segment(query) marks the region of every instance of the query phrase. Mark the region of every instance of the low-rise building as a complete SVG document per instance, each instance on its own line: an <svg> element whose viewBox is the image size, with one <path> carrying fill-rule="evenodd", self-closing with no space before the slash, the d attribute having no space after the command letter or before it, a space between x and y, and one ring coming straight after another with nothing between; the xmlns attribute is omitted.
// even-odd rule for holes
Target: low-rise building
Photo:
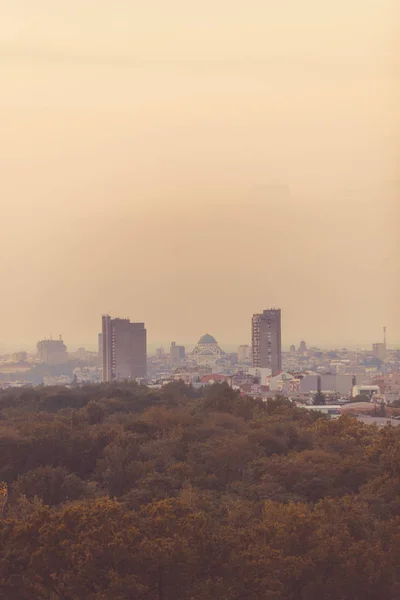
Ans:
<svg viewBox="0 0 400 600"><path fill-rule="evenodd" d="M248 374L254 378L257 379L261 386L262 385L268 385L268 381L272 374L272 370L269 368L256 367L252 367L247 369Z"/></svg>
<svg viewBox="0 0 400 600"><path fill-rule="evenodd" d="M185 360L185 347L183 346L177 345L175 341L171 343L170 352L170 360L172 365L178 365Z"/></svg>
<svg viewBox="0 0 400 600"><path fill-rule="evenodd" d="M361 396L365 396L371 399L375 396L380 396L380 389L378 385L366 384L362 384L364 385L356 385L353 387L352 394L353 397Z"/></svg>
<svg viewBox="0 0 400 600"><path fill-rule="evenodd" d="M11 357L13 363L23 363L27 362L28 356L27 352L23 351L21 351L19 352L13 353Z"/></svg>

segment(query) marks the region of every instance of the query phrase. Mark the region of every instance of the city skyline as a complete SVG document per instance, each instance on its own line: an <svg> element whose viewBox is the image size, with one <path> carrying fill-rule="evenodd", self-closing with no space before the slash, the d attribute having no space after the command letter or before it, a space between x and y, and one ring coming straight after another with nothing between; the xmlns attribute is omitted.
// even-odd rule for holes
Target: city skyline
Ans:
<svg viewBox="0 0 400 600"><path fill-rule="evenodd" d="M279 2L207 0L195 7L182 0L121 3L69 0L14 1L6 2L0 21L2 94L0 100L2 218L5 225L0 241L0 278L5 291L1 299L0 346L33 344L45 335L62 333L70 344L88 344L96 338L98 313L127 314L148 324L149 342L194 341L208 329L224 344L249 342L248 315L267 306L280 306L285 316L284 345L306 337L315 344L372 343L380 338L380 327L387 325L391 343L400 343L400 283L397 274L400 122L398 118L397 19L391 18L396 0L366 3L359 0L339 1L327 7L313 0Z"/></svg>
<svg viewBox="0 0 400 600"><path fill-rule="evenodd" d="M239 600L398 599L400 587L400 279L399 273L400 173L399 0L289 0L275 2L263 0L147 0L0 0L0 215L0 537L0 600L55 599Z"/></svg>
<svg viewBox="0 0 400 600"><path fill-rule="evenodd" d="M164 339L158 339L152 330L147 325L147 321L145 321L147 330L147 347L150 352L154 352L158 348L168 349L173 341L188 348L195 347L198 339L204 332L214 334L220 345L228 351L236 351L240 345L247 345L252 346L251 330L247 338L239 340L222 340L215 329L207 328L200 330L191 338L187 337L181 338L174 336ZM323 349L336 348L361 349L359 348L371 349L373 345L382 343L383 339L382 326L377 332L377 336L358 341L349 339L323 343L317 342L308 336L307 333L297 339L291 338L287 335L285 337L285 323L282 328L282 351L289 351L291 344L298 346L301 340L306 340L308 347L317 347ZM86 340L74 340L63 334L40 336L38 339L56 340L61 335L69 350L74 351L81 347L83 347L90 351L97 351L99 343L99 333L98 328L92 339ZM37 340L29 343L25 343L17 341L6 346L2 344L0 339L0 352L6 353L21 350L25 350L32 353L36 352ZM391 339L390 331L387 332L388 337L387 348L394 348L400 347L400 343ZM120 319L129 318L119 316Z"/></svg>

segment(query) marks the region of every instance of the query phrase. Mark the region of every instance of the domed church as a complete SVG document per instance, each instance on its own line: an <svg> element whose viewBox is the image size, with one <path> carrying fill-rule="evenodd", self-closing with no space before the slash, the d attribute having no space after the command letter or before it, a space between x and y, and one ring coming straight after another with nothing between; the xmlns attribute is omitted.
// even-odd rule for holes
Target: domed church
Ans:
<svg viewBox="0 0 400 600"><path fill-rule="evenodd" d="M197 345L193 351L191 357L198 365L207 366L213 366L216 362L224 354L214 337L208 334L201 337Z"/></svg>

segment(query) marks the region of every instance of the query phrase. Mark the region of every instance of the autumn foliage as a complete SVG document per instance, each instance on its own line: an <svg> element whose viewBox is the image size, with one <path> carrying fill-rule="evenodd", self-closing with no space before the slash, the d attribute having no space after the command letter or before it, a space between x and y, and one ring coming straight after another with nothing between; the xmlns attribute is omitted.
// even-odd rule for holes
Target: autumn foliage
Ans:
<svg viewBox="0 0 400 600"><path fill-rule="evenodd" d="M39 388L0 393L0 481L7 484L8 501L0 523L0 598L7 600L393 600L400 598L400 428L388 427L380 429L365 425L348 415L334 421L300 409L280 398L262 402L242 397L225 385L217 385L201 392L177 382L156 392L133 384L88 386L75 389Z"/></svg>

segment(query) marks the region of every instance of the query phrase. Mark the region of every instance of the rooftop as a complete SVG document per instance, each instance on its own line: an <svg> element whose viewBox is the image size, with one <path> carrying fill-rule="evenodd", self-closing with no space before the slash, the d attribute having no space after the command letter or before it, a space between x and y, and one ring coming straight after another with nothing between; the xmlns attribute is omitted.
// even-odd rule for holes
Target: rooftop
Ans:
<svg viewBox="0 0 400 600"><path fill-rule="evenodd" d="M201 344L217 344L217 343L216 339L212 336L208 334L204 334L200 339L198 343Z"/></svg>

